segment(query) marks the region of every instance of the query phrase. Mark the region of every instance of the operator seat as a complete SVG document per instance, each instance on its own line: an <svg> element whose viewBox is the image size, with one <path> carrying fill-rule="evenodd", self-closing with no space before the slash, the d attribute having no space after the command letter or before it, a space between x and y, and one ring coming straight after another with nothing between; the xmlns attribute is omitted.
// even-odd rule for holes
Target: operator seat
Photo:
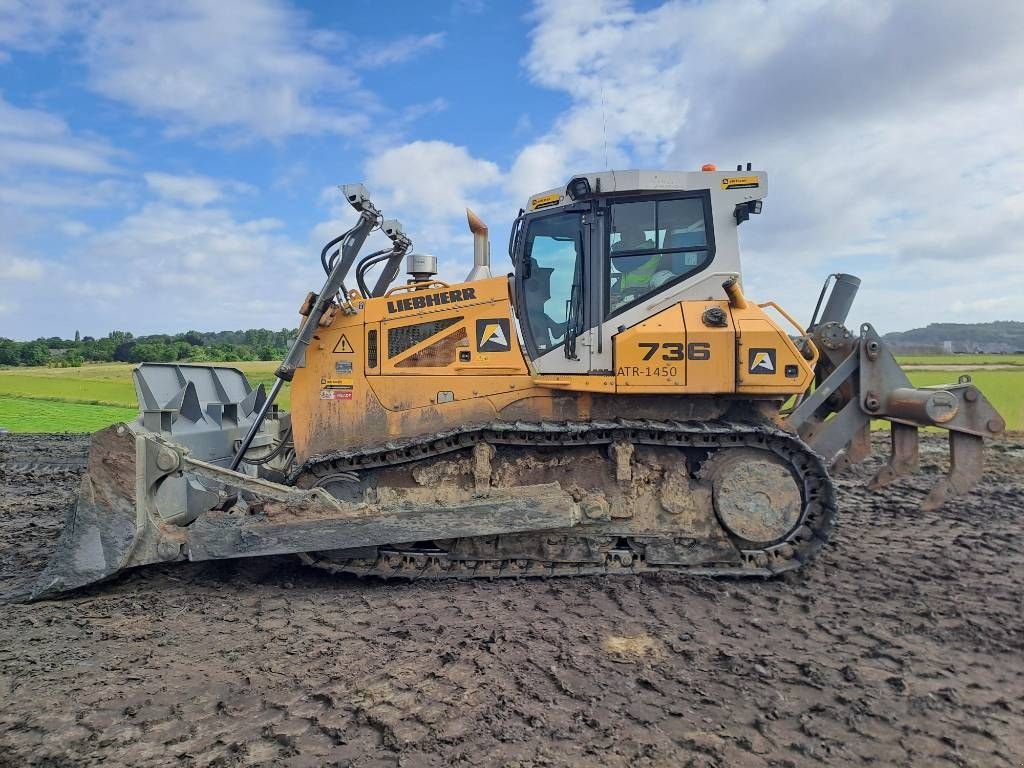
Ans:
<svg viewBox="0 0 1024 768"><path fill-rule="evenodd" d="M533 337L540 350L545 351L553 348L555 340L564 338L567 322L560 323L552 319L544 310L545 303L551 298L551 276L555 269L540 266L535 258L530 257L530 276L523 281L526 295L526 315Z"/></svg>

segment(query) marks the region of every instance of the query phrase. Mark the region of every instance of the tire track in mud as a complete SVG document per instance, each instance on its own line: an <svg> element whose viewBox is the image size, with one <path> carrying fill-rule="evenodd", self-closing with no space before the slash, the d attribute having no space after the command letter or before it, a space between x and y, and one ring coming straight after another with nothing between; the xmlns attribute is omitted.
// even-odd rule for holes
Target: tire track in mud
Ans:
<svg viewBox="0 0 1024 768"><path fill-rule="evenodd" d="M926 472L876 496L859 486L877 468L878 458L840 479L840 521L833 543L807 571L770 581L721 581L672 575L486 583L384 583L323 575L286 557L145 568L61 602L4 606L0 632L0 765L415 765L803 766L832 764L1017 766L1024 757L1024 541L1024 440L992 445L985 480L974 495L926 516L915 509L945 458L943 441L929 439L921 449ZM42 569L77 486L76 459L85 453L85 439L62 436L4 436L7 463L0 484L0 592ZM44 472L45 461L66 464Z"/></svg>

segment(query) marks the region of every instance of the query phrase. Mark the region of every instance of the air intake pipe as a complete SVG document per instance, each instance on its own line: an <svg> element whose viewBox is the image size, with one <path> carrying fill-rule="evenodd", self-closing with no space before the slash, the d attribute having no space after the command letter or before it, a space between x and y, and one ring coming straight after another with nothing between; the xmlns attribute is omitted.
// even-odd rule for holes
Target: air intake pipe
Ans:
<svg viewBox="0 0 1024 768"><path fill-rule="evenodd" d="M470 209L466 209L469 228L473 235L474 241L474 266L467 278L467 282L485 279L492 277L490 266L490 244L488 236L488 227L478 215Z"/></svg>

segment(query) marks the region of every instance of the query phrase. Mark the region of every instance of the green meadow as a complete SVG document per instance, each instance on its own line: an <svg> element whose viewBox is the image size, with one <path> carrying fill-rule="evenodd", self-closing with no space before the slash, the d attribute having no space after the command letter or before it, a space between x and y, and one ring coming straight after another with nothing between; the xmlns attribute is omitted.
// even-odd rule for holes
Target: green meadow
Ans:
<svg viewBox="0 0 1024 768"><path fill-rule="evenodd" d="M914 370L908 371L908 375L915 386L932 386L955 382L961 373L966 373L971 376L973 382L988 399L1005 420L1009 431L1024 432L1024 366L1017 370L992 370L978 369L967 371L956 371Z"/></svg>
<svg viewBox="0 0 1024 768"><path fill-rule="evenodd" d="M86 365L76 368L10 368L0 370L0 427L13 432L92 432L114 423L134 419L137 413L137 402L131 373L135 364L110 363ZM253 386L263 383L268 391L274 380L275 362L238 362L223 364L243 371ZM289 390L286 385L277 401L285 408L289 406Z"/></svg>
<svg viewBox="0 0 1024 768"><path fill-rule="evenodd" d="M1024 366L1024 355L974 354L944 354L940 355L898 355L899 362L904 365L925 366L947 365L964 366Z"/></svg>
<svg viewBox="0 0 1024 768"><path fill-rule="evenodd" d="M93 432L115 422L130 420L135 417L137 405L131 374L134 364L88 364L78 368L18 368L0 369L0 427L13 432ZM1024 432L1024 355L940 355L900 357L901 363L915 367L907 373L915 385L924 386L955 382L960 374L968 374L1005 418L1009 430ZM253 386L262 383L270 389L276 362L240 362L225 364L243 370ZM285 387L278 402L285 408L289 408L289 391ZM956 366L957 370L928 369L934 366Z"/></svg>

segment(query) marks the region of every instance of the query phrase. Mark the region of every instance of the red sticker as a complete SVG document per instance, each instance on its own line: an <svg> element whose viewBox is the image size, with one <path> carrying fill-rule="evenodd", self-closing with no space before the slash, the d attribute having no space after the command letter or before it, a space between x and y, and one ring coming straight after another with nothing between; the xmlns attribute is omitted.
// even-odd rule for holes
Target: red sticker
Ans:
<svg viewBox="0 0 1024 768"><path fill-rule="evenodd" d="M320 392L320 400L352 400L352 390L321 389Z"/></svg>

